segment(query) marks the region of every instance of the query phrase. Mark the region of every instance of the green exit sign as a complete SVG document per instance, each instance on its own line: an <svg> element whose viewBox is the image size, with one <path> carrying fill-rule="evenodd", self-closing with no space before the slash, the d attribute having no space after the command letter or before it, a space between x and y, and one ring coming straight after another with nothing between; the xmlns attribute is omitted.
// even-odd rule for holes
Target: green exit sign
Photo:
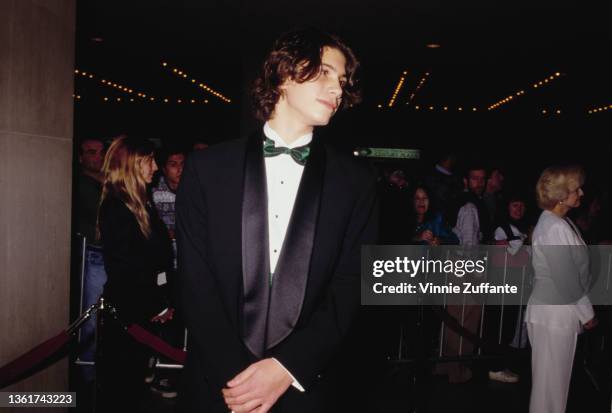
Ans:
<svg viewBox="0 0 612 413"><path fill-rule="evenodd" d="M412 159L419 160L421 151L417 149L409 149L387 148L356 148L354 151L354 156L361 157L383 158L400 159Z"/></svg>

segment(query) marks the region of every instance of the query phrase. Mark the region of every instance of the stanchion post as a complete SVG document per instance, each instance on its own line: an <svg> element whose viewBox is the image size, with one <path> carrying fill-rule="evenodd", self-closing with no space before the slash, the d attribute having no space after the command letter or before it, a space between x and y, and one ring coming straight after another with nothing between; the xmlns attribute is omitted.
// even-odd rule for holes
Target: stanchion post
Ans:
<svg viewBox="0 0 612 413"><path fill-rule="evenodd" d="M80 280L79 303L79 316L83 314L84 291L85 280L86 264L87 240L85 236L79 234L81 237L81 243L80 247L81 251L81 261L79 266L80 274ZM77 339L77 341L80 345L81 341L81 330L79 329ZM77 360L79 359L79 355L77 355Z"/></svg>
<svg viewBox="0 0 612 413"><path fill-rule="evenodd" d="M96 351L95 360L96 368L94 389L93 402L93 412L98 411L99 401L101 398L101 391L100 387L103 380L100 380L100 373L103 369L105 356L104 351L104 347L102 343L104 338L102 333L106 320L106 307L104 298L100 296L97 314L95 335L96 345Z"/></svg>

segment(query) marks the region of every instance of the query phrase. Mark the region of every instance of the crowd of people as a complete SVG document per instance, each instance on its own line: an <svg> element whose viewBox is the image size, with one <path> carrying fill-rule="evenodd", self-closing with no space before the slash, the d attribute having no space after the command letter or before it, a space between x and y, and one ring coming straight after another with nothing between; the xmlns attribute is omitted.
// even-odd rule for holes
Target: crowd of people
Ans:
<svg viewBox="0 0 612 413"><path fill-rule="evenodd" d="M120 136L105 149L106 142L96 139L85 139L80 143L79 212L79 231L87 238L85 298L84 307L90 306L102 294L119 309L122 321L147 326L172 320L177 296L171 285L177 267L175 198L188 152L181 145L171 144L156 149L148 140ZM489 244L506 246L511 266L526 266L534 256L537 284L541 288L553 280L544 252L532 249L531 245L586 245L586 241L608 243L599 221L604 193L589 195L587 205L582 205L584 172L576 167L545 169L537 184L537 201L543 212L536 224L528 221L526 214L530 193L529 188L508 190L504 188L504 173L501 168L488 169L482 165L468 166L463 179L451 172L456 157L449 153L435 165L433 172L408 185L405 173L396 171L387 176L380 174L381 218L381 242L390 244L455 245L471 246ZM528 305L524 326L509 321L504 328L503 343L515 348L525 348L528 328L532 352L533 384L532 401L535 411L548 411L545 406L554 405L553 411L564 411L577 335L583 329L593 328L597 323L588 301L571 307ZM107 378L103 400L135 400L133 395L146 391L144 377L150 375L147 365L151 355L111 324L104 333L105 362L100 369L100 377ZM448 306L447 312L458 319L461 314L464 327L476 333L481 317L481 307L472 303L465 306ZM472 375L468 362L439 363L433 373L448 375L449 383L466 382ZM512 367L512 358L501 357L490 366L489 379L515 384L520 378ZM177 377L161 374L150 386L168 399L176 396ZM460 335L449 328L444 335L444 356L458 355ZM169 331L150 327L180 348L184 325L177 320ZM504 318L513 321L523 309L507 305ZM470 354L474 349L468 340L462 340L462 354ZM93 358L93 344L81 354L82 358ZM85 367L82 372L87 379L93 379L92 367ZM84 338L92 334L94 323L89 322ZM499 325L488 324L484 331L497 331ZM557 381L550 380L552 369L558 370ZM492 314L499 308L486 308ZM139 367L131 370L125 366Z"/></svg>
<svg viewBox="0 0 612 413"><path fill-rule="evenodd" d="M533 291L525 309L518 306L505 306L502 316L499 306L486 305L484 335L512 350L526 347L527 336L531 351L532 386L530 412L565 412L578 334L592 329L599 324L587 295L590 285L587 245L607 245L611 243L609 224L602 213L602 201L608 195L592 186L595 192L586 197L583 188L586 178L584 170L577 166L551 167L544 169L533 188L523 183L512 188L504 188L505 174L501 168L477 163L467 164L463 177L452 173L456 159L453 154L444 154L430 174L414 178L414 184L409 186L402 171L394 171L382 181L382 194L388 208L382 215L382 242L390 244L460 245L468 247L480 245L506 246L507 258L502 263L508 270L533 266ZM468 298L464 305L448 305L446 311L474 335L478 335L484 307ZM520 379L514 367L515 358L507 352L489 364L489 379L507 383L516 383ZM472 355L474 349L472 341L461 337L456 331L447 328L444 332L441 356ZM471 379L472 373L469 362L451 362L437 364L433 373L447 375L450 383L461 383ZM542 212L526 215L527 208L534 200ZM551 291L559 292L564 298L552 297ZM499 334L501 318L505 321ZM571 279L571 287L567 287L567 278Z"/></svg>
<svg viewBox="0 0 612 413"><path fill-rule="evenodd" d="M179 348L183 347L184 327L179 317L175 317L175 289L172 285L176 271L175 198L185 159L189 151L184 146L176 145L156 149L152 142L145 139L121 136L109 141L96 138L85 138L79 144L79 163L77 212L77 232L85 241L82 311L94 304L102 294L118 311L123 325L135 323L148 327ZM104 362L99 370L105 392L101 399L110 403L128 395L124 400L135 400L133 395L143 393L146 384L166 398L176 398L176 377L171 373L154 376L156 357L121 333L121 327L112 319L103 333ZM86 348L79 353L80 361L91 362L95 360L96 344L94 338L96 314L84 326L80 337ZM96 369L86 364L81 369L84 381L94 381ZM208 145L199 141L193 143L191 151L205 149ZM151 323L163 324L172 321L162 328Z"/></svg>
<svg viewBox="0 0 612 413"><path fill-rule="evenodd" d="M399 171L379 174L378 187L371 171L313 141L312 127L325 125L340 106L359 100L351 81L357 63L350 49L335 37L302 31L280 39L263 75L272 77L273 65L285 83L258 82L259 118L266 123L256 138L209 148L200 142L188 151L169 142L157 149L148 140L125 135L114 139L106 149L103 141L86 137L79 143L78 230L86 238L84 307L103 295L116 309L123 324L135 323L155 331L162 324L177 324L191 331L187 364L184 370L184 409L251 411L261 405L264 412L275 403L289 411L315 411L322 401L329 401L327 367L358 305L353 273L358 274L360 244L375 242L375 231L384 244L455 245L503 245L517 266L533 260L535 288L524 317L532 350L531 412L564 412L578 333L596 327L597 319L580 283L573 287L569 299L556 305L538 301L537 291L555 286L555 266L551 266L546 245L584 246L607 241L600 221L604 194L590 194L588 205L581 205L585 175L579 167L552 167L544 170L535 186L535 200L543 211L535 223L528 220L534 187L505 188L506 172L496 165L468 164L462 175L456 173L457 155L444 153L431 171L418 178ZM130 404L134 412L147 387L145 379L151 354L124 334L121 324L112 319L104 326L97 370L102 390L100 411L113 411L116 406ZM448 305L447 314L462 321L465 329L476 333L481 319L481 305L470 303L464 306ZM447 375L450 383L469 381L473 374L469 363L458 362L438 363L434 373ZM475 346L448 328L442 343L443 355L471 354ZM520 378L504 358L489 371L489 379L515 384ZM576 279L586 278L588 255L566 254L565 268L575 268ZM505 344L523 347L522 323L513 323L504 336ZM176 396L176 377L163 377L151 384L168 397ZM287 62L310 62L299 73L283 72L283 53L288 54ZM316 112L309 119L301 100L316 97ZM159 333L176 345L176 331ZM505 315L518 320L521 307ZM251 395L249 388L263 389L261 397ZM81 357L92 357L93 347ZM82 374L91 379L91 367ZM295 273L294 279L284 277L287 272ZM380 214L375 206L378 192Z"/></svg>

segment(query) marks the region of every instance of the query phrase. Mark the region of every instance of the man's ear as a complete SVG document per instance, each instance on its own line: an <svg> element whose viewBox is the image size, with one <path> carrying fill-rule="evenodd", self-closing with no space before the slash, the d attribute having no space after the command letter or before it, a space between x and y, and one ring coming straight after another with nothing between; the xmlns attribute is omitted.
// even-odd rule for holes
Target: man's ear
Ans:
<svg viewBox="0 0 612 413"><path fill-rule="evenodd" d="M284 89L288 87L296 84L296 81L289 75L288 75L279 87Z"/></svg>
<svg viewBox="0 0 612 413"><path fill-rule="evenodd" d="M288 79L287 79L279 86L278 87L278 91L280 95L279 97L282 98L285 96L286 90L289 85L290 80Z"/></svg>

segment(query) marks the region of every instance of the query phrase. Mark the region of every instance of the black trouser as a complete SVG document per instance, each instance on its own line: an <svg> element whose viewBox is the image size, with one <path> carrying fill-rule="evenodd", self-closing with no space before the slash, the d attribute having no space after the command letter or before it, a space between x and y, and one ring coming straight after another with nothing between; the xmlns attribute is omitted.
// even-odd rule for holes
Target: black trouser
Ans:
<svg viewBox="0 0 612 413"><path fill-rule="evenodd" d="M505 369L516 370L515 364L516 354L516 350L509 346L515 335L520 306L516 305L507 305L503 306L495 305L485 305L484 324L484 336L488 344L497 344L497 347L493 346L487 348L485 352L488 355L498 356L490 362L490 370L495 371L500 371Z"/></svg>
<svg viewBox="0 0 612 413"><path fill-rule="evenodd" d="M142 345L133 340L120 325L109 317L106 317L106 321L101 330L101 341L99 345L96 362L97 366L97 375L96 412L114 412L121 411L138 412L146 394L147 386L144 381L147 367L147 363L151 353ZM141 325L147 329L147 325Z"/></svg>

